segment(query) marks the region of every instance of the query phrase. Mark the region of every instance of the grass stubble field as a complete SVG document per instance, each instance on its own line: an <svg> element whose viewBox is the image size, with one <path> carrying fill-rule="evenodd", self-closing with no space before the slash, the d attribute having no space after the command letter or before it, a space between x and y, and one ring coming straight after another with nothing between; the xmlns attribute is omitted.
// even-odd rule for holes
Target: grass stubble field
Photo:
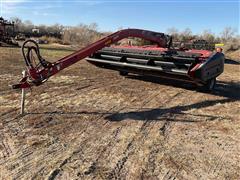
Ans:
<svg viewBox="0 0 240 180"><path fill-rule="evenodd" d="M120 77L117 72L96 68L85 61L81 61L48 80L48 82L41 86L28 91L26 105L26 112L25 116L19 116L20 91L13 90L8 86L15 83L21 78L21 71L25 68L19 48L6 48L0 47L0 54L0 148L0 179L240 179L240 120L239 116L240 82L239 61L231 61L225 65L225 71L218 79L218 83L215 92L211 94L196 91L194 86L180 82L139 76ZM47 60L56 60L70 53L69 49L43 48L42 53Z"/></svg>

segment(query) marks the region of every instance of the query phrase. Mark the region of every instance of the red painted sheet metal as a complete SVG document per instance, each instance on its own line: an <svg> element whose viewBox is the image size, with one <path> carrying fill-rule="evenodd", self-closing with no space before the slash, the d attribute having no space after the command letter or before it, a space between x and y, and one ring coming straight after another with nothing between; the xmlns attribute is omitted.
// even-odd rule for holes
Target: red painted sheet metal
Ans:
<svg viewBox="0 0 240 180"><path fill-rule="evenodd" d="M111 46L113 47L117 49L117 48L122 49L129 49L144 50L157 51L166 52L170 50L171 49L159 47L155 45L141 46L130 46L125 45L123 46ZM184 50L178 49L174 49L176 50L180 52L180 51L182 52L189 53L189 55L194 54L198 54L202 55L200 57L204 59L208 58L209 57L210 57L213 52L208 50L201 50L193 49L187 50L189 49Z"/></svg>

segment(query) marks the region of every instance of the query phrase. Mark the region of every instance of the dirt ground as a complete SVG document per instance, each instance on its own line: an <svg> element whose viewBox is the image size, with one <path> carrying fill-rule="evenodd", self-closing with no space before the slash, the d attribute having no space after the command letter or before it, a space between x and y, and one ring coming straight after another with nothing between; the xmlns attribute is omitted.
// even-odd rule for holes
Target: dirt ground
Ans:
<svg viewBox="0 0 240 180"><path fill-rule="evenodd" d="M19 117L20 91L12 90L9 85L19 82L24 65L19 48L6 48L0 47L0 54L0 154L0 179L136 179L227 179L240 179L240 120L239 116L240 82L239 63L233 60L228 62L225 67L225 72L219 77L215 92L211 94L196 91L193 85L180 82L161 79L137 76L122 77L116 72L97 68L84 61L80 62L51 78L43 85L28 91L26 106L26 115ZM72 52L68 50L43 49L43 56L54 60Z"/></svg>

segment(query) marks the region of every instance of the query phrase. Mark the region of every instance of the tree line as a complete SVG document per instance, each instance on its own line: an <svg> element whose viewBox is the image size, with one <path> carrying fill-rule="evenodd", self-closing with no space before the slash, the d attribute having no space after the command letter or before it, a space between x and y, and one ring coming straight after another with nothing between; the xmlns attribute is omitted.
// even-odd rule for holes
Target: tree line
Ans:
<svg viewBox="0 0 240 180"><path fill-rule="evenodd" d="M80 24L76 26L69 27L58 24L50 25L34 25L31 21L27 20L28 21L23 21L19 18L15 17L10 20L14 22L14 25L16 34L23 34L27 37L36 37L47 41L60 43L65 44L78 44L79 46L83 46L95 41L105 35L105 33L100 33L97 29L99 28L98 27L96 23L92 23L88 25L84 24Z"/></svg>
<svg viewBox="0 0 240 180"><path fill-rule="evenodd" d="M190 28L186 28L186 29L182 31L178 31L175 27L167 29L167 34L169 34L173 36L175 40L180 41L188 41L194 39L203 39L211 43L221 43L219 42L225 43L231 41L238 40L239 36L237 34L237 30L231 27L225 27L219 35L215 35L210 29L204 30L199 34L195 35L192 32Z"/></svg>
<svg viewBox="0 0 240 180"><path fill-rule="evenodd" d="M170 35L172 35L175 41L183 42L188 41L200 39L205 40L209 43L216 44L216 43L220 43L224 44L224 51L235 50L236 50L240 49L240 37L236 29L235 29L231 27L226 27L221 31L219 35L215 35L210 29L206 30L204 30L200 33L196 35L193 34L190 28L186 28L186 29L182 31L178 31L177 29L173 27L168 29L167 32Z"/></svg>
<svg viewBox="0 0 240 180"><path fill-rule="evenodd" d="M58 42L65 44L77 44L81 46L84 46L93 42L110 33L108 32L98 32L98 26L95 22L88 25L84 24L80 24L76 26L68 27L59 24L49 25L34 25L31 21L27 20L28 21L23 21L19 18L15 17L10 20L14 21L15 27L15 31L19 33L25 34L26 36L35 37L42 37L46 39L52 39L54 42L54 38ZM173 36L174 41L184 42L199 39L205 40L210 43L219 43L230 44L232 49L239 49L239 36L236 30L230 27L224 28L222 32L218 35L214 34L211 30L205 30L195 36L189 27L181 31L173 27L166 30L168 31L165 33Z"/></svg>

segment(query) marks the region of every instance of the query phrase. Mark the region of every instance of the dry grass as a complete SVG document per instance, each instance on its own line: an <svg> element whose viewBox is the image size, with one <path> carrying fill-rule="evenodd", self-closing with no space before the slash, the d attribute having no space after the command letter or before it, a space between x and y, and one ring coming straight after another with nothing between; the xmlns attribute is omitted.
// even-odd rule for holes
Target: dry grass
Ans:
<svg viewBox="0 0 240 180"><path fill-rule="evenodd" d="M237 60L239 63L240 61L240 49L239 49L235 51L229 51L225 53L225 55L228 59Z"/></svg>
<svg viewBox="0 0 240 180"><path fill-rule="evenodd" d="M45 84L35 88L27 93L26 111L29 113L22 117L18 115L19 111L19 103L20 92L12 90L7 85L16 83L21 76L21 71L24 67L19 50L15 48L0 48L1 62L0 81L1 85L0 90L0 179L49 179L53 178L62 179L159 179L240 179L240 158L239 149L240 143L239 138L240 134L239 117L239 89L239 64L226 64L225 71L218 79L216 90L213 94L207 94L197 91L189 85L175 81L170 82L162 79L151 79L136 77L121 78L116 72L99 69L83 61L74 65L53 77ZM55 60L72 52L68 50L58 50L54 47L46 46L42 52L43 56L47 59Z"/></svg>
<svg viewBox="0 0 240 180"><path fill-rule="evenodd" d="M43 36L39 38L40 40L45 41L46 41L51 44L55 43L62 44L62 40L58 38L45 36Z"/></svg>

